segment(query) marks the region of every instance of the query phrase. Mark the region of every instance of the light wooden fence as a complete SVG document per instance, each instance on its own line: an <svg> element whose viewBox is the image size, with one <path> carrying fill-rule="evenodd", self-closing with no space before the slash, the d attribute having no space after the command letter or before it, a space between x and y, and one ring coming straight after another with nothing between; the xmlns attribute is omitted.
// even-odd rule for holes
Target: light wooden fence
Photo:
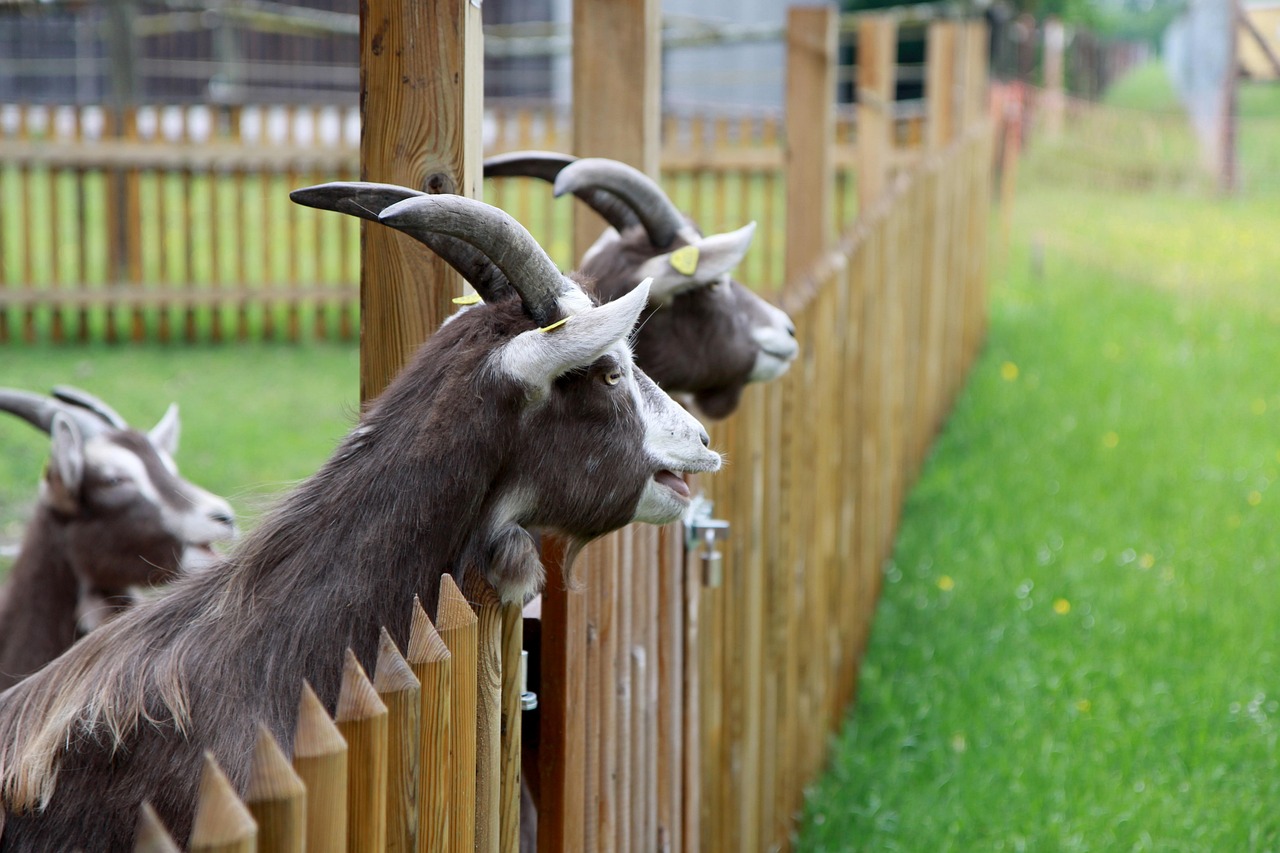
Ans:
<svg viewBox="0 0 1280 853"><path fill-rule="evenodd" d="M896 155L884 93L892 90L893 18L865 17L859 47L882 60L859 73L864 96L857 147L859 215L838 241L793 264L786 285L773 293L794 319L803 353L785 378L747 391L738 413L713 428L713 445L727 454L727 467L700 483L732 528L718 572L700 548L687 548L681 527L631 527L595 542L579 557L576 584L567 582L558 542L545 548L548 576L535 659L540 705L525 744L519 719L518 657L524 628L519 612L498 608L485 588L458 594L447 580L434 630L423 614L407 647L408 676L387 642L369 688L356 661L349 660L337 736L323 713L294 750L294 769L331 762L347 741L347 774L306 782L306 822L333 821L306 838L311 850L328 843L356 850L386 849L515 851L522 755L538 813L539 851L767 850L787 848L804 788L822 768L827 741L856 693L857 673L905 496L978 351L985 332L986 235L992 132L986 116L986 32L980 25L937 22L930 26L929 103L922 151L903 167ZM210 768L206 787L225 826L248 836L250 823ZM829 187L787 225L810 237L830 213ZM247 807L265 838L268 813L298 823L297 805L255 809L253 787ZM264 737L257 764L281 765ZM819 160L833 160L830 140L818 139ZM336 828L345 801L347 830ZM357 779L340 793L338 778Z"/></svg>
<svg viewBox="0 0 1280 853"><path fill-rule="evenodd" d="M334 107L222 108L150 105L116 114L100 107L0 105L0 345L10 340L204 340L351 338L358 327L360 223L290 204L289 189L329 180L359 178L359 113ZM782 279L783 136L778 115L669 116L664 120L663 179L674 199L710 232L740 228L751 215L767 223L740 274L748 284L776 286ZM486 200L506 209L529 227L564 268L572 268L570 203L553 199L549 187L526 181L496 180L486 189ZM569 151L569 113L543 105L501 104L487 109L488 153L528 148ZM837 122L837 227L846 227L856 214L852 113ZM903 104L898 123L899 163L906 165L919 151L923 119L918 105Z"/></svg>

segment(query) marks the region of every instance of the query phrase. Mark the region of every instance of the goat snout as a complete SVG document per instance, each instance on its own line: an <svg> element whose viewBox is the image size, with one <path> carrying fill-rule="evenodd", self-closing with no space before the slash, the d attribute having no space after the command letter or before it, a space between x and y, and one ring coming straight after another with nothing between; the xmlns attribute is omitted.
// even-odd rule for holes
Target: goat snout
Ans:
<svg viewBox="0 0 1280 853"><path fill-rule="evenodd" d="M709 449L710 445L710 437L705 428L700 430L700 434L699 436L703 446Z"/></svg>

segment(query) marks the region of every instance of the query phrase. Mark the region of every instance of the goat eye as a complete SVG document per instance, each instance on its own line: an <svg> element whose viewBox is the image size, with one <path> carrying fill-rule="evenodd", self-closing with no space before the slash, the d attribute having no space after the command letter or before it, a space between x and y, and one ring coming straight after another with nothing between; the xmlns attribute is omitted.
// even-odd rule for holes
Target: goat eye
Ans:
<svg viewBox="0 0 1280 853"><path fill-rule="evenodd" d="M604 375L604 382L608 385L613 386L618 384L622 378L622 372L619 370L614 370Z"/></svg>

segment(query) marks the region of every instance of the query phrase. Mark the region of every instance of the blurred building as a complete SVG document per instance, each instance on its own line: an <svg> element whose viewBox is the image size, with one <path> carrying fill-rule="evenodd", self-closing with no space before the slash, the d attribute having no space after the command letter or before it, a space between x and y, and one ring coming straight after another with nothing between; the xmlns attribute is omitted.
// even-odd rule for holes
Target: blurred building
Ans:
<svg viewBox="0 0 1280 853"><path fill-rule="evenodd" d="M1241 68L1248 77L1255 80L1280 80L1280 0L1256 0L1244 4L1242 11L1244 16L1238 36L1238 52Z"/></svg>

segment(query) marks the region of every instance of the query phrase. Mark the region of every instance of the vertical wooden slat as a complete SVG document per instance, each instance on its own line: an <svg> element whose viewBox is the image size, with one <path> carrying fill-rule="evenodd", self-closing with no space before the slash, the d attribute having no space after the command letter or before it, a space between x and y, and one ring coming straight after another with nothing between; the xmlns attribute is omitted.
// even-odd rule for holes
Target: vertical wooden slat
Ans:
<svg viewBox="0 0 1280 853"><path fill-rule="evenodd" d="M469 602L477 614L476 751L475 849L481 853L495 853L499 849L501 806L500 792L502 752L501 745L502 687L502 608L496 593L486 580L473 573L468 578L466 591Z"/></svg>
<svg viewBox="0 0 1280 853"><path fill-rule="evenodd" d="M657 849L677 850L683 839L682 815L682 767L685 737L689 735L683 720L684 675L684 609L682 605L684 586L682 533L679 525L669 525L661 529L658 545L658 559L655 571L659 585L657 613L658 627L658 671L657 758Z"/></svg>
<svg viewBox="0 0 1280 853"><path fill-rule="evenodd" d="M417 830L417 853L430 853L449 849L450 827L449 823L452 813L452 702L453 680L452 655L415 597L407 657L409 665L420 683L421 725L419 768L420 776Z"/></svg>
<svg viewBox="0 0 1280 853"><path fill-rule="evenodd" d="M793 6L788 11L788 42L786 96L786 169L787 207L786 278L793 281L829 244L832 222L835 67L838 16L835 6Z"/></svg>
<svg viewBox="0 0 1280 853"><path fill-rule="evenodd" d="M348 751L346 741L309 684L303 683L297 724L293 742L293 766L306 787L306 830L307 846L310 853L338 853L347 849L347 785Z"/></svg>
<svg viewBox="0 0 1280 853"><path fill-rule="evenodd" d="M233 787L211 753L206 752L189 845L191 853L253 853L256 849L257 826L251 813L237 795Z"/></svg>
<svg viewBox="0 0 1280 853"><path fill-rule="evenodd" d="M661 11L659 0L599 0L573 4L572 24L573 40L572 77L573 99L573 153L578 156L608 156L630 164L654 177L658 175ZM575 226L574 255L579 258L603 230L599 217L578 207Z"/></svg>
<svg viewBox="0 0 1280 853"><path fill-rule="evenodd" d="M412 853L417 849L421 705L421 684L385 628L381 631L373 684L388 713L386 818L386 850L390 853Z"/></svg>
<svg viewBox="0 0 1280 853"><path fill-rule="evenodd" d="M510 602L502 607L502 664L500 790L500 820L499 849L505 853L514 853L519 850L521 787L522 729L521 653L523 646L523 621L521 605Z"/></svg>
<svg viewBox="0 0 1280 853"><path fill-rule="evenodd" d="M135 837L133 853L180 853L180 849L167 830L149 802L144 802L141 807Z"/></svg>
<svg viewBox="0 0 1280 853"><path fill-rule="evenodd" d="M479 198L483 77L481 14L479 4L436 0L371 0L360 5L361 85L361 179ZM408 355L437 328L450 311L450 299L462 293L460 277L435 253L387 228L365 227L361 255L361 401L377 396L400 369Z"/></svg>
<svg viewBox="0 0 1280 853"><path fill-rule="evenodd" d="M570 589L564 566L566 542L555 537L545 537L542 556L547 572L543 601L539 747L541 759L538 812L538 846L541 853L584 851L587 818L585 797L587 696L586 689L586 593L581 589Z"/></svg>
<svg viewBox="0 0 1280 853"><path fill-rule="evenodd" d="M859 17L857 82L858 100L857 110L858 130L858 179L859 211L863 216L886 191L893 144L893 116L897 39L896 19L890 14L867 14Z"/></svg>
<svg viewBox="0 0 1280 853"><path fill-rule="evenodd" d="M387 752L388 710L353 652L348 648L344 662L343 677L335 717L337 726L348 746L347 826L347 852L352 853L384 849L386 842Z"/></svg>
<svg viewBox="0 0 1280 853"><path fill-rule="evenodd" d="M305 846L306 818L306 787L270 731L260 723L250 769L249 781L245 794L245 803L258 825L258 853L302 853Z"/></svg>
<svg viewBox="0 0 1280 853"><path fill-rule="evenodd" d="M478 639L477 618L451 576L446 574L442 577L439 595L437 631L452 657L451 728L452 779L450 783L451 805L449 816L449 843L446 849L457 852L473 850L475 845L476 758L477 718Z"/></svg>

